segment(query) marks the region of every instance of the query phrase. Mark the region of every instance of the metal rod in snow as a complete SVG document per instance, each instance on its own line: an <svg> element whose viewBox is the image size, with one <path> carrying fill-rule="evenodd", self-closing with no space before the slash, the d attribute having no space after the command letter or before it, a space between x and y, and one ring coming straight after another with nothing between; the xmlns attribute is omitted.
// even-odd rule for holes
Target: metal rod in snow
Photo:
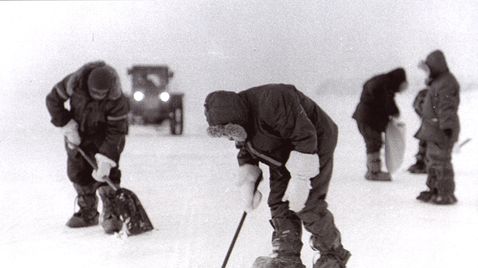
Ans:
<svg viewBox="0 0 478 268"><path fill-rule="evenodd" d="M467 139L459 144L459 146L460 148L467 144L467 143L471 141L471 138L467 138Z"/></svg>
<svg viewBox="0 0 478 268"><path fill-rule="evenodd" d="M240 222L237 228L236 227L236 231L232 240L225 258L221 268L225 268L226 266L233 249L236 242L241 229L247 215L248 214L244 211L241 218Z"/></svg>

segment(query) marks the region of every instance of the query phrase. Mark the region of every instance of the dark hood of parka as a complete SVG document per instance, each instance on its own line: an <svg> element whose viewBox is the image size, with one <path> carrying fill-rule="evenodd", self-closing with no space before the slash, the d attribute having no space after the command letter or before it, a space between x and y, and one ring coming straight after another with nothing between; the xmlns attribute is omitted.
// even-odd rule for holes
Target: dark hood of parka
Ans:
<svg viewBox="0 0 478 268"><path fill-rule="evenodd" d="M445 73L449 71L445 57L442 51L438 50L435 50L428 55L425 61L425 62L430 69L430 78L434 78L438 76L443 73Z"/></svg>
<svg viewBox="0 0 478 268"><path fill-rule="evenodd" d="M66 84L66 91L70 96L76 89L82 91L78 93L85 95L88 95L88 79L91 73L96 69L106 69L109 73L110 71L113 78L113 86L109 90L107 97L107 99L112 100L116 100L122 96L122 89L119 76L116 71L112 67L108 65L103 61L97 61L93 62L90 62L84 65L76 71L72 73Z"/></svg>
<svg viewBox="0 0 478 268"><path fill-rule="evenodd" d="M248 109L246 104L239 94L229 91L216 91L209 94L206 98L204 106L205 106L205 113L207 121L210 126L219 125L223 125L229 123L238 124L242 126L246 126L248 121Z"/></svg>
<svg viewBox="0 0 478 268"><path fill-rule="evenodd" d="M398 92L399 88L402 83L406 81L406 74L404 69L402 68L397 68L387 73L386 76L387 76L389 80L388 87L392 92Z"/></svg>

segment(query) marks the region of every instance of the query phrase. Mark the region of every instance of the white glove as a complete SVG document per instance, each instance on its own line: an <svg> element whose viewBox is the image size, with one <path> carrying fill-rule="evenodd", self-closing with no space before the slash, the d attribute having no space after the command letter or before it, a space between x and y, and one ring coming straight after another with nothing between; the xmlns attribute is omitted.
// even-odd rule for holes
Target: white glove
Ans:
<svg viewBox="0 0 478 268"><path fill-rule="evenodd" d="M287 162L285 166L289 171L291 175L292 179L304 180L308 180L313 177L317 176L319 173L319 160L318 155L314 154L309 154L301 153L296 151L292 151Z"/></svg>
<svg viewBox="0 0 478 268"><path fill-rule="evenodd" d="M256 182L260 177L262 172L258 166L249 164L245 164L239 167L237 186L239 187L240 193L242 198L244 211L249 212L257 208L261 201L262 197L262 193L255 189Z"/></svg>
<svg viewBox="0 0 478 268"><path fill-rule="evenodd" d="M292 151L286 164L286 168L290 171L291 177L282 201L289 201L289 208L297 213L302 210L308 197L311 188L310 179L318 175L319 173L319 160L318 155L301 153L296 151Z"/></svg>
<svg viewBox="0 0 478 268"><path fill-rule="evenodd" d="M92 177L97 181L101 182L105 182L105 177L109 176L111 168L116 167L116 163L112 160L105 156L99 153L98 152L95 156L97 163L98 168L92 171Z"/></svg>
<svg viewBox="0 0 478 268"><path fill-rule="evenodd" d="M308 197L311 187L309 179L301 180L292 178L289 182L285 193L282 201L289 201L289 208L293 211L297 212L301 211L304 207Z"/></svg>
<svg viewBox="0 0 478 268"><path fill-rule="evenodd" d="M81 138L78 131L78 124L75 120L71 119L65 126L61 127L62 132L65 137L66 137L68 144L69 148L74 148L74 146L78 146L81 142Z"/></svg>

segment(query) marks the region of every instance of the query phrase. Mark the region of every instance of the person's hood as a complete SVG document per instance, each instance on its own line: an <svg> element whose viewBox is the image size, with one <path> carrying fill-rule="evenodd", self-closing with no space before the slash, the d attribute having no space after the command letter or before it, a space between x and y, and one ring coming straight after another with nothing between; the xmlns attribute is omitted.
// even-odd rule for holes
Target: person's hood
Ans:
<svg viewBox="0 0 478 268"><path fill-rule="evenodd" d="M205 113L207 121L210 126L220 125L224 125L229 123L238 124L242 126L247 125L248 119L248 109L246 104L244 100L237 93L229 91L216 91L209 94L206 98L204 106L205 106Z"/></svg>
<svg viewBox="0 0 478 268"><path fill-rule="evenodd" d="M113 85L109 90L107 98L111 100L115 100L122 96L122 89L119 77L117 73L112 67L108 65L103 61L97 61L93 62L90 62L84 65L72 74L68 80L67 85L67 92L73 92L74 88L80 87L81 88L80 84L85 83L88 88L87 82L88 78L92 71L99 68L106 69L111 72L114 81Z"/></svg>
<svg viewBox="0 0 478 268"><path fill-rule="evenodd" d="M425 61L430 70L430 77L434 78L443 73L445 73L449 71L446 61L445 57L442 51L438 50L435 50L428 55Z"/></svg>
<svg viewBox="0 0 478 268"><path fill-rule="evenodd" d="M402 68L397 68L391 71L386 74L389 78L390 86L393 92L397 92L401 84L406 81L406 74L404 69Z"/></svg>

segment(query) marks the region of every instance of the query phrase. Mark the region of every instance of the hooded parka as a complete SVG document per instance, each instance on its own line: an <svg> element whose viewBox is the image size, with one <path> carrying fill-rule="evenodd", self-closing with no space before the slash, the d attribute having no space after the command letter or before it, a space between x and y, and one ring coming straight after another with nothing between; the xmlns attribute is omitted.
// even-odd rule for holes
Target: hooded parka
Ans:
<svg viewBox="0 0 478 268"><path fill-rule="evenodd" d="M453 143L457 141L460 130L460 125L458 115L458 108L460 101L459 93L460 87L454 75L449 70L444 55L441 51L437 50L428 55L425 61L430 70L429 85L429 89L423 103L422 116L422 124L416 136L418 139L438 143ZM449 137L445 136L445 129L450 129L453 134Z"/></svg>

